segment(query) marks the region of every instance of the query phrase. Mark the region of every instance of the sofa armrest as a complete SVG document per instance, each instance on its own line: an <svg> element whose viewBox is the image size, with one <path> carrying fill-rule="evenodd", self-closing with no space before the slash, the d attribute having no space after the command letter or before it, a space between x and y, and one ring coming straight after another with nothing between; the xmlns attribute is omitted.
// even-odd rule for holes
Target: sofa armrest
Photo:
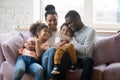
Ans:
<svg viewBox="0 0 120 80"><path fill-rule="evenodd" d="M4 58L1 46L1 43L0 46L0 67L1 69L1 64L4 62L5 58Z"/></svg>
<svg viewBox="0 0 120 80"><path fill-rule="evenodd" d="M0 69L1 67L1 66L5 59L2 52L1 45L0 46ZM1 74L0 76L0 80L3 80L3 76Z"/></svg>

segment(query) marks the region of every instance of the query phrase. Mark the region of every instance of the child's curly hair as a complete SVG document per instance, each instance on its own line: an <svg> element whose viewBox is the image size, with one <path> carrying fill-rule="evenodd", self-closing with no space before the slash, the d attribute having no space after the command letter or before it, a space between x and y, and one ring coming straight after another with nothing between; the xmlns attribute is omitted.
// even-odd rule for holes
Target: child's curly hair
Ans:
<svg viewBox="0 0 120 80"><path fill-rule="evenodd" d="M37 22L35 23L33 23L30 28L29 30L32 34L33 36L37 36L38 38L37 33L38 33L44 28L48 28L49 30L49 28L45 23Z"/></svg>

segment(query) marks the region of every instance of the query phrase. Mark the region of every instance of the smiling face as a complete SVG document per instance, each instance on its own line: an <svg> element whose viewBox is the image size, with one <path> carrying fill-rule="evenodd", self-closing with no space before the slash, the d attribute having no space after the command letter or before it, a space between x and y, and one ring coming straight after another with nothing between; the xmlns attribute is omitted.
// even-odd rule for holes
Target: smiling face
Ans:
<svg viewBox="0 0 120 80"><path fill-rule="evenodd" d="M47 40L48 40L50 36L50 32L48 28L47 27L43 28L39 33L38 31L38 38L46 41Z"/></svg>
<svg viewBox="0 0 120 80"><path fill-rule="evenodd" d="M72 34L72 32L68 26L64 25L60 31L61 36L62 35L71 36Z"/></svg>
<svg viewBox="0 0 120 80"><path fill-rule="evenodd" d="M74 31L75 32L80 30L80 24L79 26L80 23L78 19L72 19L69 17L68 17L65 19L67 24L68 24L68 28L69 26L73 32Z"/></svg>
<svg viewBox="0 0 120 80"><path fill-rule="evenodd" d="M46 18L45 19L49 27L50 27L51 31L57 31L57 24L58 16L55 14L48 14Z"/></svg>

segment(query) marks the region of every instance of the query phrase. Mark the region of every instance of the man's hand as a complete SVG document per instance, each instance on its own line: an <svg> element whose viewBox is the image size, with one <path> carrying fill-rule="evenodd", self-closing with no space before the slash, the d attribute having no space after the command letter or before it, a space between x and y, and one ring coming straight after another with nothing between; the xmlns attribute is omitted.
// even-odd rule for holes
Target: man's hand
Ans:
<svg viewBox="0 0 120 80"><path fill-rule="evenodd" d="M60 42L55 44L56 48L58 48L62 46L67 42L64 41L62 42Z"/></svg>
<svg viewBox="0 0 120 80"><path fill-rule="evenodd" d="M70 42L72 39L73 38L65 35L62 35L61 38L63 41L67 41Z"/></svg>

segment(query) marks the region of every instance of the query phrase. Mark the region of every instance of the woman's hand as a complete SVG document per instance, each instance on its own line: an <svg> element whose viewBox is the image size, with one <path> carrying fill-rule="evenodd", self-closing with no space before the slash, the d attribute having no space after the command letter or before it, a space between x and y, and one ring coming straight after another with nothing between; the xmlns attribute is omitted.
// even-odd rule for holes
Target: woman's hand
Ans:
<svg viewBox="0 0 120 80"><path fill-rule="evenodd" d="M24 43L24 47L27 49L31 50L35 50L35 41L27 41Z"/></svg>

